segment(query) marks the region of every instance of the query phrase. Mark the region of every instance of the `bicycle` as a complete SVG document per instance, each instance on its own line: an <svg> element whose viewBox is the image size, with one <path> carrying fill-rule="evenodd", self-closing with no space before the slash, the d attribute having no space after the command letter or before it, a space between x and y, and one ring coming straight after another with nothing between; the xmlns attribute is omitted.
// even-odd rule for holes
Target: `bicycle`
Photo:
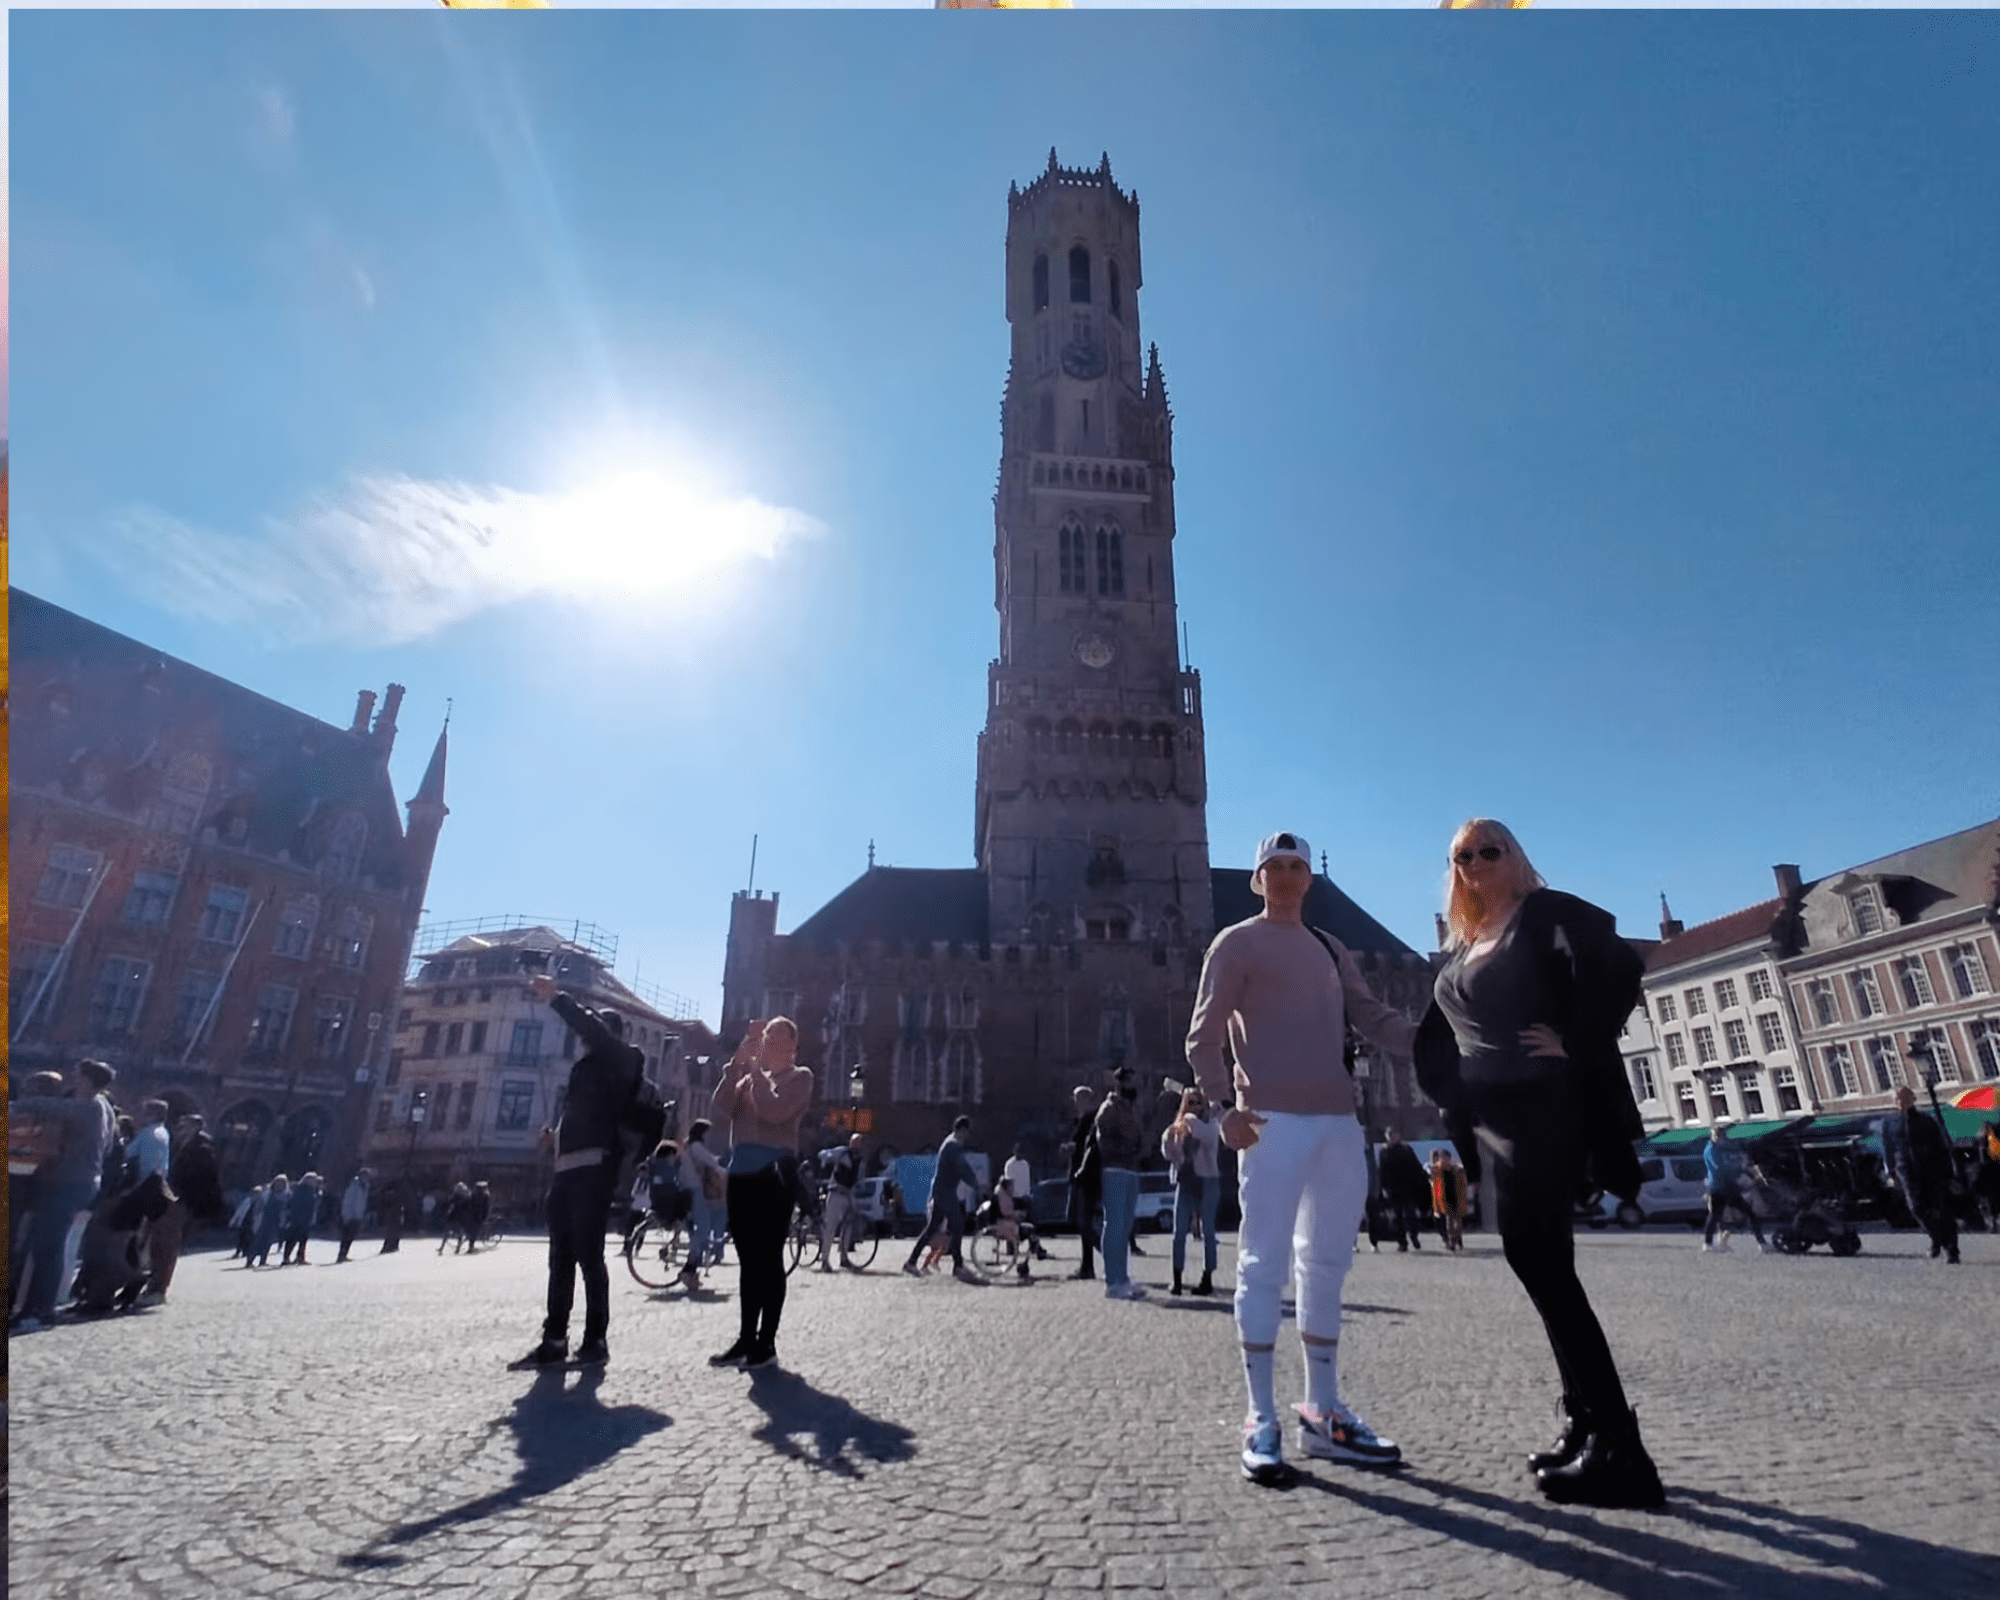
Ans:
<svg viewBox="0 0 2000 1600"><path fill-rule="evenodd" d="M647 1289L662 1290L674 1286L687 1264L690 1227L685 1219L667 1224L649 1209L627 1234L623 1248L624 1261L634 1279Z"/></svg>
<svg viewBox="0 0 2000 1600"><path fill-rule="evenodd" d="M823 1198L821 1209L812 1213L801 1207L795 1214L787 1238L787 1274L791 1273L803 1262L815 1270L827 1261L823 1228ZM880 1237L878 1228L861 1215L857 1207L850 1201L835 1247L843 1266L864 1271L873 1261L879 1247Z"/></svg>

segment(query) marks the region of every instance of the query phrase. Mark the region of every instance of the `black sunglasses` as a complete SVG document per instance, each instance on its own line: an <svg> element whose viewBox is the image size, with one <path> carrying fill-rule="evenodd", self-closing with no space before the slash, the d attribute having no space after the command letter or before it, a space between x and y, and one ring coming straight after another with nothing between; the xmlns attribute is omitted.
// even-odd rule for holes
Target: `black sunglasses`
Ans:
<svg viewBox="0 0 2000 1600"><path fill-rule="evenodd" d="M1453 859L1458 866L1467 866L1477 857L1488 862L1498 861L1506 853L1505 847L1496 845L1486 845L1476 849L1461 849L1454 854Z"/></svg>

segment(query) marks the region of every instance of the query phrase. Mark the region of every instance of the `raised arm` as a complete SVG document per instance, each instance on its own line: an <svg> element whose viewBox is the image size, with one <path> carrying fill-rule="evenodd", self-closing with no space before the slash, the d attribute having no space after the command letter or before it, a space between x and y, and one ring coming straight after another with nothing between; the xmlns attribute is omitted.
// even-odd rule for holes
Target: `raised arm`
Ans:
<svg viewBox="0 0 2000 1600"><path fill-rule="evenodd" d="M1366 1038L1391 1055L1406 1058L1411 1054L1416 1027L1407 1017L1374 996L1350 950L1335 940L1347 1015Z"/></svg>

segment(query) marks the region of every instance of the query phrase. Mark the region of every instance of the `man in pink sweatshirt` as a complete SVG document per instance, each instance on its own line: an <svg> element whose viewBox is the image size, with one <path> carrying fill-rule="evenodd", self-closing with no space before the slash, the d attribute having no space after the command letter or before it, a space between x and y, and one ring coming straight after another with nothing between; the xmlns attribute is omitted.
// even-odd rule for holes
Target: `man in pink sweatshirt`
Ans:
<svg viewBox="0 0 2000 1600"><path fill-rule="evenodd" d="M1256 1483L1279 1483L1288 1477L1274 1397L1273 1361L1285 1279L1294 1276L1308 1398L1298 1409L1306 1455L1364 1466L1395 1466L1402 1456L1393 1442L1379 1438L1338 1396L1337 1362L1342 1292L1366 1198L1365 1143L1343 1054L1346 1021L1390 1054L1409 1054L1413 1024L1373 996L1351 954L1337 941L1305 925L1304 904L1313 876L1307 841L1282 831L1261 841L1251 883L1266 905L1259 915L1220 931L1207 952L1187 1043L1189 1066L1210 1104L1235 1103L1221 1122L1221 1140L1238 1153L1242 1218L1234 1305L1250 1400L1241 1468ZM1225 1037L1234 1063L1233 1083L1223 1058Z"/></svg>

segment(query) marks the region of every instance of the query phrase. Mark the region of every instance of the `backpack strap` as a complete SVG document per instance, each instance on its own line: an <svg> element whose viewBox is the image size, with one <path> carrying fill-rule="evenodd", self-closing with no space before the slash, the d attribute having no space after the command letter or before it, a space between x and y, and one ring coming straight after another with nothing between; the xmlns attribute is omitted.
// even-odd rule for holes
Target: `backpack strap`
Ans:
<svg viewBox="0 0 2000 1600"><path fill-rule="evenodd" d="M1343 1016L1344 1034L1342 1045L1343 1063L1351 1078L1355 1077L1358 1043L1354 1028ZM1330 935L1310 924L1306 924L1308 930L1326 950L1335 967L1337 977L1339 970L1339 952Z"/></svg>

